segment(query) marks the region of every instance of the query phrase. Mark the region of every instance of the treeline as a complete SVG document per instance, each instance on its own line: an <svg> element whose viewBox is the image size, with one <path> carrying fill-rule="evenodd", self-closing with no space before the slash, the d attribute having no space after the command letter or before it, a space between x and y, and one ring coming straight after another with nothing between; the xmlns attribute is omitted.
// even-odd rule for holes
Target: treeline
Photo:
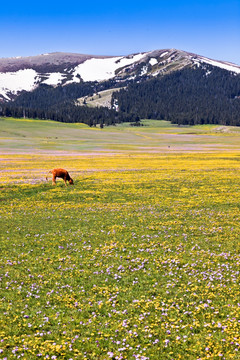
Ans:
<svg viewBox="0 0 240 360"><path fill-rule="evenodd" d="M113 101L117 102L119 107L119 111L125 114L137 114L140 118L169 120L173 123L189 125L200 124L216 124L240 126L240 75L209 65L197 68L188 68L139 83L130 84L126 90L122 90L113 94Z"/></svg>
<svg viewBox="0 0 240 360"><path fill-rule="evenodd" d="M13 101L8 103L8 106L12 108L15 107L21 107L27 109L36 109L47 110L56 108L57 106L69 101L75 100L81 97L93 94L96 89L97 83L91 82L83 82L81 83L75 83L64 86L59 86L55 87L48 85L44 84L40 84L36 89L30 92L24 91Z"/></svg>
<svg viewBox="0 0 240 360"><path fill-rule="evenodd" d="M99 123L101 127L105 125L112 125L126 121L129 122L136 121L136 116L122 113L115 110L104 107L92 108L85 106L75 105L77 104L76 100L81 97L90 96L97 92L118 86L117 82L113 80L110 80L102 83L94 82L84 82L54 87L44 84L38 85L40 86L31 92L24 91L13 101L0 105L0 116L23 118L29 118L45 120L46 119L63 122L70 123L80 122L85 123L90 126L95 126Z"/></svg>
<svg viewBox="0 0 240 360"><path fill-rule="evenodd" d="M49 119L56 121L70 123L74 123L79 122L84 123L90 126L95 126L100 123L100 127L112 125L123 122L134 122L139 118L133 114L126 114L104 107L95 108L91 108L86 106L77 106L72 103L64 103L63 105L47 110L38 109L12 106L0 106L0 116L8 117L23 118L27 118L45 120Z"/></svg>
<svg viewBox="0 0 240 360"><path fill-rule="evenodd" d="M62 86L60 85L56 87L44 84L40 84L36 89L30 92L24 91L13 101L8 103L8 106L15 107L22 107L30 109L38 109L47 110L51 108L54 108L66 102L76 100L81 97L87 96L91 96L95 93L115 87L120 85L114 80L110 80L101 83L95 82L86 82L74 83ZM124 82L121 86L125 86Z"/></svg>

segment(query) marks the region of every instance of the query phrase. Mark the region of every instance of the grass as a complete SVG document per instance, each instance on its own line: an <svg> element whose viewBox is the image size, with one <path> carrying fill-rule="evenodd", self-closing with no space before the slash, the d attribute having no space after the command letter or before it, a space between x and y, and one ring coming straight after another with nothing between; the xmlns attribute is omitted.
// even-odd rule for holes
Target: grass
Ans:
<svg viewBox="0 0 240 360"><path fill-rule="evenodd" d="M2 156L1 201L1 286L0 290L1 308L0 352L2 358L47 359L178 359L182 358L193 359L237 359L239 348L239 249L239 180L239 153L218 154L134 155L129 153L113 156L73 156L63 160L63 166L67 165L75 181L75 186L65 187L60 179L54 188L50 182L46 182L41 170L50 168L54 158L46 156L10 155Z"/></svg>
<svg viewBox="0 0 240 360"><path fill-rule="evenodd" d="M94 128L90 128L83 124L69 124L47 121L4 118L6 119L0 119L0 152L25 152L29 153L57 151L62 152L64 151L77 153L83 151L97 152L101 151L112 152L117 152L131 149L137 152L141 152L150 151L154 152L199 151L240 150L239 139L240 133L237 127L221 127L213 125L193 126L176 126L166 121L142 120L142 123L146 126L136 127L131 127L128 123L120 124L116 126L105 127L104 129Z"/></svg>
<svg viewBox="0 0 240 360"><path fill-rule="evenodd" d="M96 94L95 94L92 96L88 96L82 97L78 99L79 104L81 105L85 104L90 107L97 107L102 106L107 107L111 107L111 103L112 97L113 92L116 92L123 88L115 88L113 89L112 89L101 91Z"/></svg>
<svg viewBox="0 0 240 360"><path fill-rule="evenodd" d="M188 152L138 152L124 149L130 145L126 140L119 152L79 153L64 156L56 151L52 154L32 152L2 152L0 178L0 249L0 359L99 359L158 359L162 360L181 359L240 359L240 339L239 266L240 260L239 223L240 195L240 151ZM58 180L56 186L45 180L47 170L57 165L68 169L75 182L74 186L65 187L62 180ZM57 136L76 136L76 128L61 123L55 131L65 130ZM28 129L25 122L22 127L11 127L12 132L35 134L38 140L37 129ZM89 130L83 126L82 131L100 132L105 140L112 133L111 129ZM39 129L47 128L50 137L52 123L36 124ZM149 128L142 129L129 130L149 137ZM225 146L227 136L217 135ZM14 136L20 141L16 133L8 142L11 147ZM116 130L122 135L129 129ZM10 131L10 127L5 126L5 131Z"/></svg>

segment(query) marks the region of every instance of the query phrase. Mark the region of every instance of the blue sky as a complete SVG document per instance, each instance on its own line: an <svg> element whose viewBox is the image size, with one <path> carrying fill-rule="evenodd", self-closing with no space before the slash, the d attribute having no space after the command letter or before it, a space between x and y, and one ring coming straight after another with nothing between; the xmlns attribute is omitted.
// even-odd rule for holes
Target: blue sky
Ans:
<svg viewBox="0 0 240 360"><path fill-rule="evenodd" d="M178 0L155 1L127 0L114 1L102 0L98 1L92 0L73 0L64 2L53 0L30 1L26 0L10 0L1 2L0 13L0 32L1 36L0 57L27 56L58 51L100 55L121 55L158 49L173 48L184 50L219 60L229 61L240 65L240 0Z"/></svg>

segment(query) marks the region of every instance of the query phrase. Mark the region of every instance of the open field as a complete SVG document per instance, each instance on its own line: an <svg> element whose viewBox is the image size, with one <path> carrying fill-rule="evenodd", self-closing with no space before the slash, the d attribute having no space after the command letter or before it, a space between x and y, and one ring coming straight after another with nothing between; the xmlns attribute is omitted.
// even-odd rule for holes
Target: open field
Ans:
<svg viewBox="0 0 240 360"><path fill-rule="evenodd" d="M212 125L179 127L168 122L164 121L142 121L146 126L137 127L132 127L128 124L121 124L117 126L111 126L103 129L95 128L90 128L86 125L82 124L68 124L49 121L14 119L0 119L0 152L21 153L51 152L64 151L73 153L86 152L95 152L103 151L108 153L125 151L142 152L160 152L199 151L240 150L240 128L236 127L228 127Z"/></svg>
<svg viewBox="0 0 240 360"><path fill-rule="evenodd" d="M240 298L239 275L240 253L240 152L237 145L238 129L226 129L214 127L180 128L161 122L159 127L150 126L137 129L124 126L104 129L98 143L96 135L103 130L77 125L56 124L49 122L38 123L13 120L1 122L1 134L5 134L7 141L0 141L0 229L0 359L120 359L161 360L192 359L240 359ZM44 179L48 170L56 166L67 167L76 185L65 187L61 179L55 187ZM168 148L158 140L160 135L190 136L193 150L182 140ZM113 133L116 141L122 140L121 147L110 140ZM151 144L156 135L158 142L153 151ZM68 142L67 150L61 142L64 138ZM48 145L42 143L47 131ZM82 148L76 143L80 137L83 141ZM139 142L137 133L145 145Z"/></svg>
<svg viewBox="0 0 240 360"><path fill-rule="evenodd" d="M81 105L85 104L91 107L98 107L100 106L107 107L111 108L111 104L112 96L113 92L116 92L123 88L115 88L113 89L112 89L101 91L96 94L95 94L92 96L88 96L82 97L78 99L79 104Z"/></svg>

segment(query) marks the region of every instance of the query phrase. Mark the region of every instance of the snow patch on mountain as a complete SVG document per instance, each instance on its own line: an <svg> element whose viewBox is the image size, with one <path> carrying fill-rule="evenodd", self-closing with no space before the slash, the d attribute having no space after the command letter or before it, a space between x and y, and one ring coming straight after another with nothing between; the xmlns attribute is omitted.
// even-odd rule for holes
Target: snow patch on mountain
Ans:
<svg viewBox="0 0 240 360"><path fill-rule="evenodd" d="M168 51L167 51L163 53L159 56L162 57L163 57L169 53Z"/></svg>
<svg viewBox="0 0 240 360"><path fill-rule="evenodd" d="M31 69L23 69L25 70L20 70L16 72L14 72L0 73L0 94L4 97L8 99L9 99L8 95L7 95L10 91L12 94L16 94L19 92L24 90L28 91L32 91L37 85L37 84L40 80L40 78L35 70Z"/></svg>
<svg viewBox="0 0 240 360"><path fill-rule="evenodd" d="M158 64L158 62L156 58L150 58L149 62L151 66L153 66L157 64Z"/></svg>
<svg viewBox="0 0 240 360"><path fill-rule="evenodd" d="M67 76L59 72L55 73L47 74L49 75L48 79L44 80L42 83L49 85L56 86L62 83L62 82L66 77Z"/></svg>
<svg viewBox="0 0 240 360"><path fill-rule="evenodd" d="M148 70L148 65L147 67L146 65L142 67L141 71L140 76L143 76L147 74Z"/></svg>
<svg viewBox="0 0 240 360"><path fill-rule="evenodd" d="M128 57L115 57L102 59L94 58L87 60L83 63L77 66L73 74L75 79L78 75L85 81L100 81L107 80L115 76L115 71L120 68L126 66L130 65L135 62L140 60L146 55L141 53L139 54Z"/></svg>
<svg viewBox="0 0 240 360"><path fill-rule="evenodd" d="M211 65L217 67L219 67L226 70L234 72L238 74L240 74L240 67L231 63L226 62L216 61L208 58L202 57L198 57L200 58L193 58L193 61L197 64L201 63L203 62Z"/></svg>

